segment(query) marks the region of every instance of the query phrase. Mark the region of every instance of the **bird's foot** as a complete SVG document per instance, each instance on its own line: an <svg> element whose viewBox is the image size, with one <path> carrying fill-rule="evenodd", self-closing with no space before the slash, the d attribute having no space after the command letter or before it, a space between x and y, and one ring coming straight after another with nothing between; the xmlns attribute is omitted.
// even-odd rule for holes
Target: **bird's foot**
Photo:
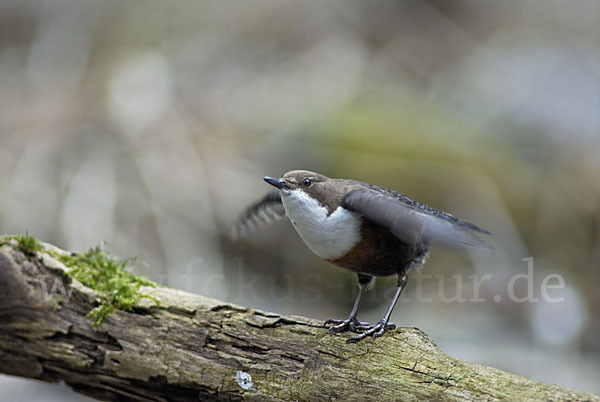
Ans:
<svg viewBox="0 0 600 402"><path fill-rule="evenodd" d="M335 324L329 328L330 335L331 334L349 331L364 330L372 327L373 325L367 322L360 321L355 317L349 317L348 319L344 320L329 319L324 322L325 327L326 326L331 324Z"/></svg>
<svg viewBox="0 0 600 402"><path fill-rule="evenodd" d="M395 329L396 325L390 322L386 322L384 319L380 319L377 324L369 326L368 328L363 328L366 330L358 335L351 338L346 341L348 343L355 343L369 336L375 338L383 335L385 331Z"/></svg>

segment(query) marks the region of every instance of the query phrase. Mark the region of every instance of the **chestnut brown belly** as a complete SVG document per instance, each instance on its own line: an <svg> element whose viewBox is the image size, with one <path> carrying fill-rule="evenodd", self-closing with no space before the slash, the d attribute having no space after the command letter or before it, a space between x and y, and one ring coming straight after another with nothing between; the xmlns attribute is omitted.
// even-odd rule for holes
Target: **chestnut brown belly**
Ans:
<svg viewBox="0 0 600 402"><path fill-rule="evenodd" d="M358 273L376 276L387 276L404 272L413 267L423 264L428 252L429 244L425 243L409 244L400 240L384 227L363 219L361 227L361 239L348 253L341 257L327 260L333 264Z"/></svg>

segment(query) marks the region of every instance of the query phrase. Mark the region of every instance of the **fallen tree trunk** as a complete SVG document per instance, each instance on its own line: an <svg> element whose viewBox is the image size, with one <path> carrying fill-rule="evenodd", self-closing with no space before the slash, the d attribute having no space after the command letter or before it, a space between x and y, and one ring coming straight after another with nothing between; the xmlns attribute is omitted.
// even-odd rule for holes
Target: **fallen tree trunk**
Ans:
<svg viewBox="0 0 600 402"><path fill-rule="evenodd" d="M532 399L547 400L600 401L596 396L567 388L546 384L491 368L454 359L441 352L426 335L416 328L401 328L375 340L368 339L357 344L345 344L348 335L330 336L321 323L307 318L267 313L167 288L140 289L151 294L151 298L142 298L129 312L118 310L111 312L97 329L84 317L98 302L100 294L68 276L69 269L55 258L63 252L49 245L37 250L23 250L17 240L5 240L0 243L0 371L7 374L54 382L63 380L76 391L102 400L274 400L521 400Z"/></svg>

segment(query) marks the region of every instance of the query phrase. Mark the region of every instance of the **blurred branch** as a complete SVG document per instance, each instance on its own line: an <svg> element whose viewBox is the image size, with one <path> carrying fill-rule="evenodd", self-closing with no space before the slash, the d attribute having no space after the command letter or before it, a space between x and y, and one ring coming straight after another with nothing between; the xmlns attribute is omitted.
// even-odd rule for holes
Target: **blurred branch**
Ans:
<svg viewBox="0 0 600 402"><path fill-rule="evenodd" d="M0 372L51 382L63 380L76 391L99 399L116 400L364 400L524 400L528 399L545 400L600 401L599 397L570 389L538 382L491 368L456 360L442 353L425 334L414 328L402 328L376 340L367 340L357 344L345 344L346 336L330 336L320 323L311 319L266 313L167 288L153 289L152 300L145 298L130 312L116 310L95 330L85 316L95 305L98 294L66 275L67 268L50 255L61 251L47 244L42 251L26 251L12 240L0 244Z"/></svg>

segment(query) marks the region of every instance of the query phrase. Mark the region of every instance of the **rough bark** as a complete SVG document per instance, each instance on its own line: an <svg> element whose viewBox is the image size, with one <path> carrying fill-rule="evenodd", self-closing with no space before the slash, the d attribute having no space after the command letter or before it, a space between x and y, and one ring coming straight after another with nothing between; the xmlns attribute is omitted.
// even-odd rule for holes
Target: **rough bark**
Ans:
<svg viewBox="0 0 600 402"><path fill-rule="evenodd" d="M96 331L85 316L94 306L96 298L94 291L65 275L67 268L44 251L25 255L12 240L0 246L0 372L51 382L63 380L76 391L102 400L274 400L520 400L600 401L595 395L535 381L495 369L454 359L441 352L425 334L416 328L401 328L375 340L368 339L357 344L345 344L348 335L330 336L320 322L306 318L263 312L167 288L155 290L153 295L160 303L145 298L132 312L114 311Z"/></svg>

